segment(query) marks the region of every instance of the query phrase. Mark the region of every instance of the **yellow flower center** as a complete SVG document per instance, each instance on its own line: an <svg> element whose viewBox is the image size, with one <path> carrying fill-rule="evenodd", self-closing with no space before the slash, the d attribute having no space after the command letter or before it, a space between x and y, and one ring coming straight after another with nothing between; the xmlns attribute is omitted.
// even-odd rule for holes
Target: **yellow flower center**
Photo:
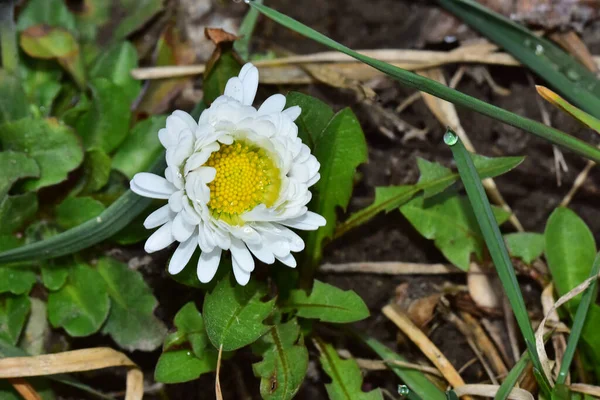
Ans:
<svg viewBox="0 0 600 400"><path fill-rule="evenodd" d="M278 198L281 182L279 170L267 152L263 149L250 143L238 140L230 145L221 145L219 150L212 153L205 165L216 168L216 178L209 184L210 194L209 208L216 217L234 225L242 223L238 216L252 209L259 204L264 204L268 207L272 206Z"/></svg>

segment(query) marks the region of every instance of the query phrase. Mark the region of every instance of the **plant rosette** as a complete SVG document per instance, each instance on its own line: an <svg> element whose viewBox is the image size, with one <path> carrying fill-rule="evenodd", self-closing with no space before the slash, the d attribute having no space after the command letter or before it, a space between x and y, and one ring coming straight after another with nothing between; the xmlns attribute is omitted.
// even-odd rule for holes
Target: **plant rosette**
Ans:
<svg viewBox="0 0 600 400"><path fill-rule="evenodd" d="M217 98L201 115L198 122L185 112L178 110L166 119L166 127L158 131L160 141L165 148L167 166L164 177L149 173L137 173L130 182L131 190L142 196L158 199L168 199L168 203L148 216L143 225L148 229L160 227L145 243L145 250L149 253L161 250L175 242L180 242L169 263L168 270L172 275L181 272L188 263L197 247L201 249L197 270L198 279L203 283L211 281L217 271L223 250L231 251L234 276L240 285L246 285L255 266L254 257L267 264L273 264L277 260L290 267L296 267L296 261L292 253L304 250L304 240L290 229L315 230L327 223L324 217L308 210L307 205L311 198L309 187L318 182L320 164L298 136L298 128L294 121L300 116L301 108L294 106L284 110L287 98L280 94L272 95L257 109L252 106L257 90L259 77L257 68L250 63L244 65L239 74L228 81L223 95Z"/></svg>

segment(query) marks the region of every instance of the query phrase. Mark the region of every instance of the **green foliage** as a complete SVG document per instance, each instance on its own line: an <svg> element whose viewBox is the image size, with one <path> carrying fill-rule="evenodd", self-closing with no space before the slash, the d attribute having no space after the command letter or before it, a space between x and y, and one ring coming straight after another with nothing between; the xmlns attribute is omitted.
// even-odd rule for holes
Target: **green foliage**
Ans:
<svg viewBox="0 0 600 400"><path fill-rule="evenodd" d="M512 256L522 259L526 264L530 264L537 259L543 254L545 247L545 239L543 234L526 232L518 232L504 235L504 239L511 255Z"/></svg>
<svg viewBox="0 0 600 400"><path fill-rule="evenodd" d="M211 67L205 72L203 84L204 94L203 102L210 104L218 97L224 93L225 85L229 79L238 75L241 69L241 67L231 50L225 50Z"/></svg>
<svg viewBox="0 0 600 400"><path fill-rule="evenodd" d="M362 391L362 375L357 363L353 359L341 360L333 346L318 341L318 348L321 354L320 361L323 368L332 381L331 383L325 385L330 400L383 400L382 393L378 388L366 393Z"/></svg>
<svg viewBox="0 0 600 400"><path fill-rule="evenodd" d="M40 178L36 180L30 180L22 186L27 190L37 190L41 188L59 183L66 179L69 172L79 166L83 158L83 154L77 138L72 130L54 119L23 118L17 121L6 123L0 126L0 141L5 151L8 150L25 153L36 161L40 169Z"/></svg>
<svg viewBox="0 0 600 400"><path fill-rule="evenodd" d="M417 197L401 207L400 211L404 215L420 234L429 239L434 240L436 246L451 263L466 271L469 269L471 254L475 253L477 259L482 260L485 244L484 239L480 230L468 199L451 192L445 192L427 199ZM505 222L509 216L507 212L497 207L493 207L497 223Z"/></svg>
<svg viewBox="0 0 600 400"><path fill-rule="evenodd" d="M28 117L30 113L29 107L27 103L27 98L24 90L18 78L2 69L0 69L0 93L4 94L0 98L0 124L6 122Z"/></svg>
<svg viewBox="0 0 600 400"><path fill-rule="evenodd" d="M35 178L39 177L39 169L38 165L34 159L30 158L27 154L23 153L9 151L0 152L0 199L4 199L7 194L14 183L21 179L28 178Z"/></svg>
<svg viewBox="0 0 600 400"><path fill-rule="evenodd" d="M17 295L24 294L28 294L36 281L36 276L34 272L23 268L18 269L16 268L0 268L0 293L4 293L9 292Z"/></svg>
<svg viewBox="0 0 600 400"><path fill-rule="evenodd" d="M18 31L23 31L35 25L46 24L49 26L65 28L70 31L76 31L76 25L74 15L68 9L64 1L60 0L31 0L26 3L26 7L20 12L17 24Z"/></svg>
<svg viewBox="0 0 600 400"><path fill-rule="evenodd" d="M260 392L263 399L284 400L292 399L299 389L308 368L308 352L300 335L300 329L297 320L293 319L288 322L273 326L270 331L266 334L253 345L253 351L262 357L262 361L252 365L255 376L260 377Z"/></svg>
<svg viewBox="0 0 600 400"><path fill-rule="evenodd" d="M162 322L154 316L154 311L158 303L142 276L139 272L129 269L126 265L109 258L103 258L98 261L97 270L103 280L111 300L110 312L101 332L111 336L119 346L130 351L136 350L151 351L160 346L166 332L166 328Z"/></svg>
<svg viewBox="0 0 600 400"><path fill-rule="evenodd" d="M358 321L369 317L369 311L366 305L360 297L352 290L344 291L334 286L315 280L312 291L309 296L304 290L300 289L292 290L289 296L284 302L282 306L287 310L297 310L296 315L300 317L318 319L324 322L341 323L348 323Z"/></svg>
<svg viewBox="0 0 600 400"><path fill-rule="evenodd" d="M266 296L266 287L262 283L252 280L245 286L240 286L233 280L232 276L228 275L221 279L217 285L205 298L203 309L205 323L208 336L212 344L218 349L222 346L224 351L230 351L238 349L252 343L271 328L262 322L272 313L274 306L274 299L264 302L260 299Z"/></svg>
<svg viewBox="0 0 600 400"><path fill-rule="evenodd" d="M90 79L99 78L105 78L119 87L119 91L123 92L130 103L138 96L141 88L141 82L131 76L131 70L138 67L138 56L135 48L130 42L124 41L112 46L107 50L99 55L92 65L89 73Z"/></svg>
<svg viewBox="0 0 600 400"><path fill-rule="evenodd" d="M213 348L206 348L209 343L202 316L193 302L189 302L180 309L174 320L176 331L169 334L165 340L163 352L160 357L155 370L155 378L158 382L169 383L179 383L196 379L201 375L215 370L218 354Z"/></svg>
<svg viewBox="0 0 600 400"><path fill-rule="evenodd" d="M37 196L33 193L27 193L22 195L6 196L0 202L0 220L2 223L0 226L0 234L11 233L23 226L24 223L36 213L38 206Z"/></svg>
<svg viewBox="0 0 600 400"><path fill-rule="evenodd" d="M104 211L105 207L101 202L90 197L69 197L56 207L56 221L63 229L70 229L96 217Z"/></svg>
<svg viewBox="0 0 600 400"><path fill-rule="evenodd" d="M337 229L335 237L339 237L344 233L365 223L381 212L389 212L400 207L422 191L425 198L430 197L442 191L458 180L459 175L440 165L418 158L417 162L421 176L415 185L392 186L375 188L375 199L372 204L353 214L343 223ZM472 160L481 179L498 176L507 172L518 166L524 159L524 157L506 157L492 158L471 154Z"/></svg>
<svg viewBox="0 0 600 400"><path fill-rule="evenodd" d="M48 317L53 327L63 327L71 337L88 336L98 331L108 316L110 305L110 300L101 276L95 269L83 264L76 264L70 271L67 283L58 291L50 293L48 297Z"/></svg>
<svg viewBox="0 0 600 400"><path fill-rule="evenodd" d="M318 143L325 129L335 114L330 106L318 99L298 92L289 92L286 97L286 108L294 106L299 106L302 110L302 112L295 122L298 127L298 135L307 146L313 150L316 143Z"/></svg>
<svg viewBox="0 0 600 400"><path fill-rule="evenodd" d="M119 148L115 154L112 163L112 167L126 175L128 178L132 178L136 173L144 171L157 159L162 156L164 150L158 138L157 132L166 125L166 116L158 115L139 122L135 125L126 139Z"/></svg>
<svg viewBox="0 0 600 400"><path fill-rule="evenodd" d="M104 151L98 148L93 148L86 151L83 166L83 176L80 182L81 190L81 194L91 194L103 188L108 182L110 175L112 160Z"/></svg>
<svg viewBox="0 0 600 400"><path fill-rule="evenodd" d="M21 74L23 87L30 103L36 107L40 115L45 117L49 116L52 109L52 104L61 91L62 87L60 81L62 74L60 68L50 61L26 58L21 65Z"/></svg>
<svg viewBox="0 0 600 400"><path fill-rule="evenodd" d="M13 345L15 345L18 341L30 310L30 298L26 295L20 295L2 294L0 297L0 340L4 340Z"/></svg>
<svg viewBox="0 0 600 400"><path fill-rule="evenodd" d="M563 207L556 209L551 215L547 222L544 234L546 245L545 253L549 268L552 275L554 284L560 297L588 278L593 263L596 255L596 246L593 234L582 219L575 212ZM572 300L568 304L574 307L580 296Z"/></svg>
<svg viewBox="0 0 600 400"><path fill-rule="evenodd" d="M52 291L56 291L60 289L65 284L67 279L69 275L70 269L71 264L68 263L60 259L58 260L52 260L47 262L49 265L41 268L41 272L42 282L46 288Z"/></svg>

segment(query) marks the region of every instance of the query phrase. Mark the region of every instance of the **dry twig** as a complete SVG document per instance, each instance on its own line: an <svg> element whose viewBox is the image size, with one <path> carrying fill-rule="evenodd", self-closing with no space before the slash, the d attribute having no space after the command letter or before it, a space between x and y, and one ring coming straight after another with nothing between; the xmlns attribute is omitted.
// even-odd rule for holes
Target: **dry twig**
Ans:
<svg viewBox="0 0 600 400"><path fill-rule="evenodd" d="M451 274L464 274L465 272L451 265L445 264L426 264L416 263L394 262L355 262L351 263L332 264L330 263L323 264L320 268L320 272L333 273L366 273L390 275L428 275Z"/></svg>

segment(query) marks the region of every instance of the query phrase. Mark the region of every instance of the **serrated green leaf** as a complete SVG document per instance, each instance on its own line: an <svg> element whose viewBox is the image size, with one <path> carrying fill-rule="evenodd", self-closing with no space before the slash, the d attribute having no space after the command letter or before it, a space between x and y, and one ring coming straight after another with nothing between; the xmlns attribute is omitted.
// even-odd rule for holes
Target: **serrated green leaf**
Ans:
<svg viewBox="0 0 600 400"><path fill-rule="evenodd" d="M579 284L587 279L596 255L596 246L593 234L582 219L575 213L569 209L560 207L555 210L548 219L544 233L545 239L545 254L557 293L562 296ZM576 307L580 295L567 303L571 307Z"/></svg>
<svg viewBox="0 0 600 400"><path fill-rule="evenodd" d="M208 336L211 342L217 349L223 346L223 351L232 351L252 343L271 328L263 323L264 319L272 313L275 300L270 300L266 302L260 301L266 294L266 286L252 279L246 286L239 286L229 274L218 282L217 286L205 297L203 308L204 320Z"/></svg>
<svg viewBox="0 0 600 400"><path fill-rule="evenodd" d="M29 157L27 154L18 152L6 151L0 153L0 200L5 197L14 183L20 179L29 178L35 178L39 177L39 168L35 160Z"/></svg>
<svg viewBox="0 0 600 400"><path fill-rule="evenodd" d="M85 149L99 148L108 154L115 150L125 139L129 130L129 125L131 116L129 100L126 94L119 86L105 78L95 78L90 82L90 86L93 96L92 108L87 111L76 121L75 125L77 132L81 135Z"/></svg>
<svg viewBox="0 0 600 400"><path fill-rule="evenodd" d="M306 249L304 253L304 269L300 271L307 276L316 268L322 256L323 241L332 237L336 226L338 207L345 211L352 193L356 168L361 164L367 161L367 147L363 132L355 115L349 108L345 108L336 114L325 128L313 150L313 154L320 163L320 179L313 187L313 198L308 208L318 214L322 215L326 220L326 225L306 235Z"/></svg>
<svg viewBox="0 0 600 400"><path fill-rule="evenodd" d="M357 363L352 359L342 360L331 345L318 341L318 349L321 354L320 361L323 368L332 381L331 383L325 385L330 400L383 400L383 396L378 388L366 393L362 391L362 375Z"/></svg>
<svg viewBox="0 0 600 400"><path fill-rule="evenodd" d="M545 247L545 239L543 234L527 232L518 232L504 235L505 241L511 256L522 259L526 264L530 264L537 259L543 254Z"/></svg>
<svg viewBox="0 0 600 400"><path fill-rule="evenodd" d="M83 88L86 80L84 67L80 52L79 44L71 31L60 27L53 27L45 24L31 26L23 31L20 36L20 46L26 54L34 58L45 59L56 59L63 68L72 75L73 78L80 88Z"/></svg>
<svg viewBox="0 0 600 400"><path fill-rule="evenodd" d="M100 56L93 62L89 73L90 79L99 78L105 78L118 86L120 90L124 93L130 104L138 95L141 89L141 82L131 76L131 70L138 67L138 56L135 48L129 41L123 41L112 46L108 49L100 54Z"/></svg>
<svg viewBox="0 0 600 400"><path fill-rule="evenodd" d="M307 318L314 318L325 322L342 323L348 323L358 321L369 317L369 311L363 300L352 290L345 291L331 285L315 280L312 291L309 296L304 290L300 289L292 290L282 306L286 309L293 309L297 310L296 316Z"/></svg>
<svg viewBox="0 0 600 400"><path fill-rule="evenodd" d="M335 234L336 238L350 230L365 223L381 212L388 212L394 210L403 205L420 192L423 191L426 198L441 192L459 179L459 175L438 164L419 158L417 161L421 175L417 184L400 186L376 187L375 200L372 204L353 214L345 221L337 227ZM523 161L525 157L505 157L491 158L469 153L481 179L494 177L505 173L516 167ZM444 176L441 172L447 172Z"/></svg>
<svg viewBox="0 0 600 400"><path fill-rule="evenodd" d="M63 0L31 0L26 3L25 8L19 14L17 25L17 30L22 31L34 25L45 24L52 26L61 27L69 30L75 33L76 27L75 19Z"/></svg>
<svg viewBox="0 0 600 400"><path fill-rule="evenodd" d="M27 193L22 195L9 196L5 196L4 199L0 199L0 221L3 221L0 225L0 234L6 234L11 233L22 227L27 220L34 216L38 208L38 201L35 193Z"/></svg>
<svg viewBox="0 0 600 400"><path fill-rule="evenodd" d="M193 302L189 302L181 308L179 312L175 315L174 323L178 330L176 334L182 339L176 344L180 345L182 341L187 341L191 346L193 352L196 357L202 358L209 341L205 328L202 316ZM166 339L165 341L164 351L169 350Z"/></svg>
<svg viewBox="0 0 600 400"><path fill-rule="evenodd" d="M334 111L330 106L318 99L298 92L289 92L286 97L286 108L294 106L299 106L302 111L300 115L295 122L298 127L298 135L304 143L312 150L320 139L325 129L329 122L334 116Z"/></svg>
<svg viewBox="0 0 600 400"><path fill-rule="evenodd" d="M203 100L210 105L215 99L223 94L228 80L238 75L241 69L240 65L233 55L232 51L229 50L222 53L219 58L209 70L205 72L203 86L204 92L204 96Z"/></svg>
<svg viewBox="0 0 600 400"><path fill-rule="evenodd" d="M299 343L300 328L296 320L292 319L288 322L280 325L276 325L253 346L254 351L262 357L262 361L252 365L255 376L261 378L260 387L260 392L263 399L291 400L298 391L304 379L308 366L308 352L304 343Z"/></svg>
<svg viewBox="0 0 600 400"><path fill-rule="evenodd" d="M126 140L124 141L115 154L112 163L112 168L118 170L131 179L138 172L145 171L157 158L163 154L164 150L158 138L158 131L166 125L166 116L162 115L153 116L136 124L132 129Z"/></svg>
<svg viewBox="0 0 600 400"><path fill-rule="evenodd" d="M105 210L105 206L100 202L90 197L69 197L57 206L56 211L56 222L64 229L70 229L94 218L101 214Z"/></svg>
<svg viewBox="0 0 600 400"><path fill-rule="evenodd" d="M102 149L97 148L93 148L86 151L83 166L83 176L80 183L81 187L81 194L90 194L96 192L104 187L109 180L110 176L112 160Z"/></svg>
<svg viewBox="0 0 600 400"><path fill-rule="evenodd" d="M12 121L28 117L30 115L30 111L25 92L23 86L18 78L2 69L0 69L0 93L4 94L0 98L0 124L8 121Z"/></svg>
<svg viewBox="0 0 600 400"><path fill-rule="evenodd" d="M97 265L97 270L104 282L112 301L110 312L102 331L112 337L119 346L130 351L138 350L147 351L152 351L160 346L167 330L164 324L153 314L158 303L142 276L139 272L129 269L127 265L110 258L101 258Z"/></svg>
<svg viewBox="0 0 600 400"><path fill-rule="evenodd" d="M177 350L163 353L158 360L155 371L154 378L157 382L168 383L180 383L194 380L205 373L215 371L217 362L218 353L214 350L207 351L203 358L197 358L190 350Z"/></svg>
<svg viewBox="0 0 600 400"><path fill-rule="evenodd" d="M48 318L54 328L61 327L65 329L70 336L77 337L88 336L98 331L108 316L110 305L109 297L102 278L96 270L84 264L77 264L71 269L67 283L58 291L50 293L48 297Z"/></svg>
<svg viewBox="0 0 600 400"><path fill-rule="evenodd" d="M26 295L18 295L4 294L0 296L0 339L4 340L13 345L16 345L20 336L30 310L30 298Z"/></svg>
<svg viewBox="0 0 600 400"><path fill-rule="evenodd" d="M9 292L16 295L28 294L36 281L36 276L34 272L26 269L4 268L0 268L0 293L4 293Z"/></svg>
<svg viewBox="0 0 600 400"><path fill-rule="evenodd" d="M12 122L8 122L0 126L0 142L5 150L9 150L26 153L37 162L40 169L40 178L36 180L29 180L22 185L25 189L31 191L59 183L66 179L69 172L78 167L82 161L83 154L77 138L72 130L54 119L43 119L25 118Z"/></svg>
<svg viewBox="0 0 600 400"><path fill-rule="evenodd" d="M435 245L451 263L466 271L469 269L471 254L475 253L476 257L481 261L485 245L484 239L472 210L468 199L453 193L445 192L425 200L421 195L402 206L400 210L418 232L426 238L435 241ZM498 224L508 220L509 214L498 207L493 208Z"/></svg>

